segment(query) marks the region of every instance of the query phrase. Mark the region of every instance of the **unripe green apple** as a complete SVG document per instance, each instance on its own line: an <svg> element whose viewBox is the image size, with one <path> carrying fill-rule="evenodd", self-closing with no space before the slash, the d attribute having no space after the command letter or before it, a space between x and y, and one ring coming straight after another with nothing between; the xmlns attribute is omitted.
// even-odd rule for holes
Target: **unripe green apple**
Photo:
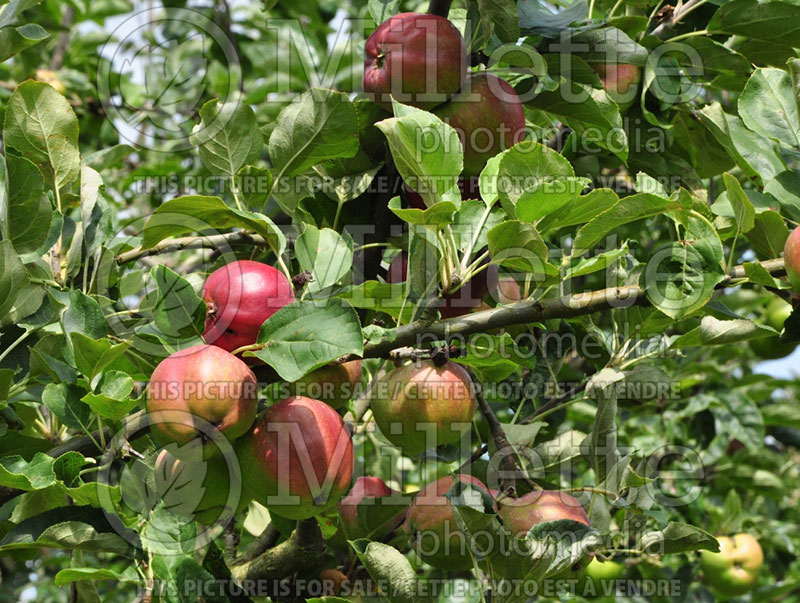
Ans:
<svg viewBox="0 0 800 603"><path fill-rule="evenodd" d="M362 366L360 358L352 361L324 366L306 375L292 384L291 389L293 395L309 397L323 401L336 409L343 408L353 396L361 382L362 372Z"/></svg>
<svg viewBox="0 0 800 603"><path fill-rule="evenodd" d="M779 336L772 336L750 340L749 344L752 350L760 357L764 359L773 359L782 358L792 353L798 344L794 342L782 340ZM764 323L769 326L778 331L782 331L786 320L788 319L792 312L792 306L788 303L778 297L774 297L767 306L764 317Z"/></svg>
<svg viewBox="0 0 800 603"><path fill-rule="evenodd" d="M625 565L612 560L601 561L595 557L588 564L585 569L584 579L582 579L578 587L578 594L585 596L610 596L614 595L615 587L615 582L623 576L626 570ZM591 589L586 583L591 582Z"/></svg>
<svg viewBox="0 0 800 603"><path fill-rule="evenodd" d="M216 447L211 430L215 430L232 441L246 433L253 423L256 415L257 383L254 374L244 362L230 353L218 347L209 345L198 345L176 352L160 362L152 374L149 386L147 408L151 420L150 431L161 445L171 442L185 444L198 437L205 441L205 453L212 453Z"/></svg>
<svg viewBox="0 0 800 603"><path fill-rule="evenodd" d="M786 273L795 293L800 293L800 226L797 226L790 234L785 243L784 250L784 258Z"/></svg>
<svg viewBox="0 0 800 603"><path fill-rule="evenodd" d="M419 557L432 566L455 571L465 570L473 568L470 552L471 543L467 541L467 537L458 528L450 500L445 496L453 486L453 476L446 476L425 486L415 497L409 508L403 528L414 540L414 549ZM478 479L470 475L460 474L457 479L465 484L471 485L483 491L490 496L488 488ZM468 492L464 495L471 496L475 494Z"/></svg>
<svg viewBox="0 0 800 603"><path fill-rule="evenodd" d="M764 558L761 546L753 536L748 534L737 534L731 537L719 537L720 551L716 553L705 550L701 551L701 566L703 570L705 582L721 593L730 596L742 595L753 588L757 580Z"/></svg>
<svg viewBox="0 0 800 603"><path fill-rule="evenodd" d="M621 112L626 112L635 101L638 85L641 80L641 68L635 65L627 64L616 64L596 63L591 66L598 74L608 95L619 107Z"/></svg>
<svg viewBox="0 0 800 603"><path fill-rule="evenodd" d="M295 301L292 285L282 272L266 264L247 260L239 260L226 265L209 275L203 287L202 297L207 306L204 336L205 341L231 352L240 347L256 343L261 325L273 314L282 307Z"/></svg>
<svg viewBox="0 0 800 603"><path fill-rule="evenodd" d="M440 367L429 361L410 364L396 368L374 386L371 408L377 424L384 436L408 455L415 455L439 445L457 443L469 428L476 409L476 401L471 390L471 379L463 367L452 362Z"/></svg>
<svg viewBox="0 0 800 603"><path fill-rule="evenodd" d="M402 103L424 109L430 109L444 102L461 87L467 75L468 66L465 42L457 28L448 20L440 16L420 13L400 13L383 22L368 38L365 45L365 69L363 79L363 88L366 93L373 96L375 102L387 110L392 111L391 97Z"/></svg>
<svg viewBox="0 0 800 603"><path fill-rule="evenodd" d="M463 176L470 177L479 175L490 158L522 141L525 135L525 117L521 101L509 83L495 75L484 71L472 75L465 83L461 90L451 98L450 102L437 108L434 112L437 116L455 129L459 136L464 150Z"/></svg>
<svg viewBox="0 0 800 603"><path fill-rule="evenodd" d="M291 519L303 519L318 515L338 502L350 486L354 461L352 440L346 426L335 410L321 401L299 396L288 398L269 407L258 419L252 431L235 444L242 472L245 496L254 499L268 508L270 512Z"/></svg>

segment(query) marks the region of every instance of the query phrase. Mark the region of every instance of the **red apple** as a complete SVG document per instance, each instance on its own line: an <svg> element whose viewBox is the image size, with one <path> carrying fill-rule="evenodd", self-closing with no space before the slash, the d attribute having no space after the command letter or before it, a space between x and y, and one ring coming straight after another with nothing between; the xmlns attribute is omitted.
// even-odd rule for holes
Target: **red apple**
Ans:
<svg viewBox="0 0 800 603"><path fill-rule="evenodd" d="M634 102L636 97L636 91L641 80L641 68L635 65L627 64L616 64L596 63L591 66L599 76L608 95L619 107L621 112L627 111Z"/></svg>
<svg viewBox="0 0 800 603"><path fill-rule="evenodd" d="M525 135L525 117L521 101L509 83L494 74L482 72L472 75L459 92L446 104L436 108L434 113L456 130L464 148L464 162L463 175L467 177L479 175L488 159L522 141Z"/></svg>
<svg viewBox="0 0 800 603"><path fill-rule="evenodd" d="M545 490L531 492L517 499L505 498L498 505L498 513L512 536L524 536L533 526L546 522L568 519L590 525L589 518L578 501L570 495L559 491L549 491Z"/></svg>
<svg viewBox="0 0 800 603"><path fill-rule="evenodd" d="M204 338L207 343L215 345L228 351L233 351L240 347L255 343L261 326L269 317L282 307L295 301L292 285L283 273L269 265L247 260L239 260L231 263L213 272L206 280L202 293L202 299L206 302L208 311L205 324Z"/></svg>
<svg viewBox="0 0 800 603"><path fill-rule="evenodd" d="M408 253L404 251L400 251L392 260L387 268L386 281L391 284L397 284L405 282L407 280L408 258Z"/></svg>
<svg viewBox="0 0 800 603"><path fill-rule="evenodd" d="M402 493L388 487L382 479L377 477L363 476L357 479L347 496L338 503L338 509L341 521L339 529L347 539L369 538L375 540L380 540L403 522L405 507L401 505L385 505L378 506L375 499L381 499L389 497L401 497ZM360 507L368 513L372 512L376 518L375 525L364 525L358 519L358 512Z"/></svg>
<svg viewBox="0 0 800 603"><path fill-rule="evenodd" d="M465 43L458 29L447 19L435 15L416 13L400 13L382 23L367 39L365 47L365 70L363 80L364 91L373 97L376 103L388 110L392 111L391 96L399 102L423 109L430 109L444 102L460 88L466 77L468 66Z"/></svg>
<svg viewBox="0 0 800 603"><path fill-rule="evenodd" d="M257 384L254 374L244 362L229 352L212 345L198 345L176 352L160 362L152 374L149 386L147 408L151 421L150 431L161 444L172 442L184 444L198 437L205 440L214 436L207 430L214 429L231 441L243 435L252 425L256 416ZM207 451L213 451L216 447L212 440L206 444Z"/></svg>
<svg viewBox="0 0 800 603"><path fill-rule="evenodd" d="M291 385L292 395L310 397L324 402L336 409L344 407L357 391L362 379L362 361L357 359L349 362L333 364L322 367L306 375Z"/></svg>
<svg viewBox="0 0 800 603"><path fill-rule="evenodd" d="M457 443L469 428L476 409L476 402L472 392L470 377L463 367L452 362L440 367L430 362L408 364L395 369L374 386L371 406L376 423L386 438L408 455L415 455L435 446Z"/></svg>
<svg viewBox="0 0 800 603"><path fill-rule="evenodd" d="M321 401L299 396L286 399L270 407L259 417L253 430L238 442L236 448L242 471L245 494L263 504L273 513L291 519L303 519L317 515L336 504L348 489L352 478L354 458L352 440L344 422L334 409Z"/></svg>
<svg viewBox="0 0 800 603"><path fill-rule="evenodd" d="M800 226L797 226L790 234L785 243L784 250L784 257L786 273L795 293L800 293Z"/></svg>
<svg viewBox="0 0 800 603"><path fill-rule="evenodd" d="M414 540L414 549L419 557L434 567L456 571L468 570L473 567L470 551L471 544L458 527L450 500L445 496L453 486L453 477L446 476L425 486L416 496L409 508L403 528ZM478 479L469 475L459 474L458 479L463 483L471 485L489 494L488 488Z"/></svg>

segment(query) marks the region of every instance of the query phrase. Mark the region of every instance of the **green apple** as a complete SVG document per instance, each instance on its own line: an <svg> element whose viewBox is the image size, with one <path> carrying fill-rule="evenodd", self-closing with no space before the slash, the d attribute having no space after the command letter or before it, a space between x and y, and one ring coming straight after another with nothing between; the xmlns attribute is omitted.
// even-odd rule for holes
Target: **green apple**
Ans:
<svg viewBox="0 0 800 603"><path fill-rule="evenodd" d="M797 344L793 342L783 340L778 336L773 336L750 340L749 344L752 350L760 357L764 359L775 359L784 357L792 353ZM777 296L771 300L766 309L763 323L778 331L782 331L785 322L792 313L792 306Z"/></svg>
<svg viewBox="0 0 800 603"><path fill-rule="evenodd" d="M705 582L720 593L732 596L744 594L753 588L764 560L762 548L756 539L751 534L737 534L731 537L719 537L720 551L716 553L705 550L701 551L701 566L703 570Z"/></svg>

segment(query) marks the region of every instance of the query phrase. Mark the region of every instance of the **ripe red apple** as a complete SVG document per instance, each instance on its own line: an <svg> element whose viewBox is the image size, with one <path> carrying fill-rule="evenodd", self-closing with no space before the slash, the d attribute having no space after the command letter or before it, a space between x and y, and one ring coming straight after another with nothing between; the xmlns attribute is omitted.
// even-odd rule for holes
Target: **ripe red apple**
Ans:
<svg viewBox="0 0 800 603"><path fill-rule="evenodd" d="M544 491L532 491L516 499L510 498L505 498L497 504L498 514L507 530L514 539L524 539L531 528L542 523L566 519L571 520L590 526L590 521L586 513L578 501L570 495L559 491ZM584 566L589 560L588 556L583 562L552 576L553 579L572 579L578 577ZM511 545L508 555L516 555L519 548L515 545Z"/></svg>
<svg viewBox="0 0 800 603"><path fill-rule="evenodd" d="M795 293L800 293L800 226L797 226L790 234L785 243L784 250L784 257L786 273Z"/></svg>
<svg viewBox="0 0 800 603"><path fill-rule="evenodd" d="M215 271L207 278L202 291L202 297L207 306L204 336L205 341L231 352L243 346L252 344L256 342L259 330L264 321L282 307L295 301L292 285L283 273L269 265L247 260L239 260L231 263Z"/></svg>
<svg viewBox="0 0 800 603"><path fill-rule="evenodd" d="M310 397L324 402L336 409L343 408L356 392L361 382L362 372L361 360L357 359L352 361L324 366L306 375L294 383L291 388L293 395Z"/></svg>
<svg viewBox="0 0 800 603"><path fill-rule="evenodd" d="M386 281L391 284L397 284L405 282L407 280L408 258L408 253L403 250L392 259L388 268L387 267Z"/></svg>
<svg viewBox="0 0 800 603"><path fill-rule="evenodd" d="M400 13L382 23L367 39L365 47L365 70L363 80L364 92L373 96L376 103L388 110L392 111L391 96L399 102L423 109L430 109L444 102L462 86L467 74L468 66L465 42L457 28L447 19L435 15L416 13Z"/></svg>
<svg viewBox="0 0 800 603"><path fill-rule="evenodd" d="M616 64L596 63L591 66L599 76L608 95L619 107L621 112L625 112L635 102L637 86L641 80L641 68L635 65L627 64Z"/></svg>
<svg viewBox="0 0 800 603"><path fill-rule="evenodd" d="M462 173L465 177L476 176L481 172L488 159L522 141L525 135L525 117L521 101L509 83L494 74L482 72L472 75L459 92L446 104L436 108L434 113L456 130L464 148L464 168Z"/></svg>
<svg viewBox="0 0 800 603"><path fill-rule="evenodd" d="M453 487L453 477L446 476L425 486L415 497L409 508L403 528L414 540L414 549L419 557L432 566L455 571L469 570L473 567L470 552L471 544L459 529L456 522L451 502L445 495ZM489 494L488 488L478 479L470 475L460 474L458 478L461 482L474 486Z"/></svg>
<svg viewBox="0 0 800 603"><path fill-rule="evenodd" d="M546 522L568 519L582 523L586 525L591 525L588 516L578 501L570 495L563 492L542 490L530 492L516 499L510 498L505 498L498 505L498 513L509 532L513 536L524 536L533 526Z"/></svg>
<svg viewBox="0 0 800 603"><path fill-rule="evenodd" d="M719 537L720 551L716 553L705 550L701 551L701 566L703 570L705 581L720 593L730 596L744 595L754 587L764 560L763 551L759 543L752 535L743 533L728 537Z"/></svg>
<svg viewBox="0 0 800 603"><path fill-rule="evenodd" d="M244 362L229 352L212 345L198 345L176 352L160 362L152 374L149 386L147 408L151 421L150 431L161 444L172 442L184 444L198 437L205 441L213 436L207 431L214 428L231 442L246 433L255 420L257 399L257 381L252 371ZM213 440L205 444L207 452L213 452L216 448ZM198 424L198 418L210 423L213 427L206 429L202 423Z"/></svg>
<svg viewBox="0 0 800 603"><path fill-rule="evenodd" d="M338 502L350 486L354 461L352 440L344 422L334 409L320 401L300 396L288 398L270 407L259 417L253 430L235 445L242 470L245 495L256 500L268 508L270 512L291 519L303 519L318 515Z"/></svg>
<svg viewBox="0 0 800 603"><path fill-rule="evenodd" d="M339 530L346 539L353 540L360 538L369 538L375 540L380 540L401 524L405 516L405 508L402 504L390 505L389 503L378 505L375 500L390 497L401 497L402 493L388 487L380 477L362 476L357 479L347 496L338 503L340 522ZM362 510L362 517L366 514L374 514L376 520L365 525L359 521L358 513L360 506Z"/></svg>
<svg viewBox="0 0 800 603"><path fill-rule="evenodd" d="M463 367L451 362L439 367L430 362L411 363L397 368L375 385L371 406L376 423L386 438L408 455L415 455L436 446L458 442L464 433L470 429L470 424L476 409L476 402L472 392L470 377Z"/></svg>

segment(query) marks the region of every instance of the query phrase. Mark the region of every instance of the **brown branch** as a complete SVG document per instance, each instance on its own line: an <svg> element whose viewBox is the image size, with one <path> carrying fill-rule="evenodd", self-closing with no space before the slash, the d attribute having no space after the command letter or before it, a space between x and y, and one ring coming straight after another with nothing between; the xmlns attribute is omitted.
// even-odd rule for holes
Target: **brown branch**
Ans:
<svg viewBox="0 0 800 603"><path fill-rule="evenodd" d="M276 545L280 537L280 531L270 522L256 540L252 542L241 558L240 562L251 561Z"/></svg>
<svg viewBox="0 0 800 603"><path fill-rule="evenodd" d="M669 29L671 29L695 8L702 0L690 0L685 3L679 3L672 13L670 18L666 19L653 30L650 35L659 36Z"/></svg>
<svg viewBox="0 0 800 603"><path fill-rule="evenodd" d="M300 570L307 570L319 564L325 551L325 543L315 517L299 521L295 530L288 540L272 548L265 551L254 559L235 563L230 567L233 578L241 583L250 580L256 580L260 582L279 581L291 575Z"/></svg>
<svg viewBox="0 0 800 603"><path fill-rule="evenodd" d="M240 231L221 235L201 236L192 236L165 240L148 249L138 247L120 254L116 257L117 265L135 261L145 257L187 249L215 249L228 247L235 244L242 245L269 246L267 241L259 235L244 231Z"/></svg>
<svg viewBox="0 0 800 603"><path fill-rule="evenodd" d="M63 65L66 51L69 45L71 28L74 22L75 8L71 5L67 5L62 18L61 26L63 30L59 36L57 44L51 57L50 68L53 72L59 70Z"/></svg>
<svg viewBox="0 0 800 603"><path fill-rule="evenodd" d="M508 496L516 496L517 490L515 483L517 479L522 479L534 489L540 489L528 477L525 471L521 468L516 451L510 443L500 422L482 392L480 383L471 368L465 367L472 380L473 391L477 401L479 409L486 420L488 424L491 436L497 452L500 456L500 466L504 473L500 481L501 492Z"/></svg>

